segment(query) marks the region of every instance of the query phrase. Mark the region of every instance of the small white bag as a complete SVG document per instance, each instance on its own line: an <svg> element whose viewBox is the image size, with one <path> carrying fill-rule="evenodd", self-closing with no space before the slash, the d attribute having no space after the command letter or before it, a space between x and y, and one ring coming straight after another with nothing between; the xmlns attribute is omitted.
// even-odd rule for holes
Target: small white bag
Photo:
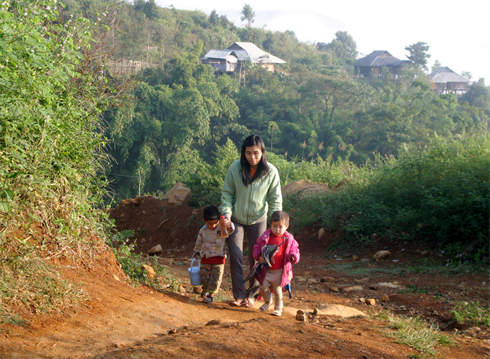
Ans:
<svg viewBox="0 0 490 359"><path fill-rule="evenodd" d="M192 259L192 260L190 268L188 269L190 277L191 284L194 286L198 286L201 285L200 274L200 260L198 260L198 266L193 266L193 264L196 258Z"/></svg>

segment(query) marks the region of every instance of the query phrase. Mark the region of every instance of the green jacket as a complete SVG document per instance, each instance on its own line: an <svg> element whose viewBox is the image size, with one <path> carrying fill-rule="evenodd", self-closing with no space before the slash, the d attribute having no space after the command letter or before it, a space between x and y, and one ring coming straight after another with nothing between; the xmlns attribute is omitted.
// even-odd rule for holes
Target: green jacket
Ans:
<svg viewBox="0 0 490 359"><path fill-rule="evenodd" d="M269 173L257 180L247 186L243 185L240 160L236 160L230 167L226 175L222 191L221 202L221 213L231 215L239 224L248 225L254 224L267 215L269 219L273 212L282 210L282 197L279 174L275 166L269 163Z"/></svg>

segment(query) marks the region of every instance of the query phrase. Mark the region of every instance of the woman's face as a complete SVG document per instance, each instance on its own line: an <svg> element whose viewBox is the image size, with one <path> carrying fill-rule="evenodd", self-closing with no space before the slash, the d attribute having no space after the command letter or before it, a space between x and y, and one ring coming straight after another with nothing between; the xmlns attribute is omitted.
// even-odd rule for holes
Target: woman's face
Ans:
<svg viewBox="0 0 490 359"><path fill-rule="evenodd" d="M245 156L247 160L252 168L256 168L262 157L262 152L258 146L251 146L245 148Z"/></svg>

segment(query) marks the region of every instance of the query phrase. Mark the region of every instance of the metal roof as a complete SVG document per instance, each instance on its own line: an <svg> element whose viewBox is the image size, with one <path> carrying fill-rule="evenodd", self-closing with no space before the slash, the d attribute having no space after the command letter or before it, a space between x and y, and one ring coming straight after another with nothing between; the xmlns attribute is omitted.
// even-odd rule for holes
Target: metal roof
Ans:
<svg viewBox="0 0 490 359"><path fill-rule="evenodd" d="M435 70L430 74L429 73L429 78L430 82L437 83L468 83L471 81L456 73L447 67L439 67L439 68Z"/></svg>
<svg viewBox="0 0 490 359"><path fill-rule="evenodd" d="M237 57L234 53L233 51L221 50L217 50L213 49L206 53L206 55L201 59L221 59L225 60L230 63L236 63L237 61Z"/></svg>
<svg viewBox="0 0 490 359"><path fill-rule="evenodd" d="M223 51L229 50L236 54L239 61L245 61L249 59L254 63L260 63L258 64L267 63L275 63L279 64L286 63L285 61L264 51L259 48L254 44L249 42L235 42L235 43Z"/></svg>
<svg viewBox="0 0 490 359"><path fill-rule="evenodd" d="M356 60L353 64L354 66L363 67L365 66L368 67L397 66L410 61L406 60L400 60L393 56L388 52L384 50L377 50L379 51L374 51L370 54L363 58Z"/></svg>

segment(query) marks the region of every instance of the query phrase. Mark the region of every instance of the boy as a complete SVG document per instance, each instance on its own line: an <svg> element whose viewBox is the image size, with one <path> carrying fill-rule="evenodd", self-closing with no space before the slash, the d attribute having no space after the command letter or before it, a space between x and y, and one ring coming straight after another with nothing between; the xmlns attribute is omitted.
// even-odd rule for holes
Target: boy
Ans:
<svg viewBox="0 0 490 359"><path fill-rule="evenodd" d="M289 225L289 214L283 211L275 211L271 217L271 228L267 230L257 239L257 243L254 247L253 256L256 260L263 264L261 273L259 273L257 278L260 284L260 295L266 302L260 307L260 311L265 312L273 305L271 298L271 292L274 292L275 306L272 316L281 316L283 309L283 301L282 288L290 283L293 277L292 265L298 263L300 258L299 246L293 235L287 232Z"/></svg>
<svg viewBox="0 0 490 359"><path fill-rule="evenodd" d="M203 211L203 219L205 224L199 231L193 252L193 256L197 259L201 259L201 282L203 287L203 291L201 295L204 303L208 304L212 303L215 295L219 290L223 277L226 254L225 245L227 236L221 228L220 221L220 214L219 209L215 206L206 206ZM235 230L232 222L227 219L223 219L223 225L231 228L231 232Z"/></svg>

